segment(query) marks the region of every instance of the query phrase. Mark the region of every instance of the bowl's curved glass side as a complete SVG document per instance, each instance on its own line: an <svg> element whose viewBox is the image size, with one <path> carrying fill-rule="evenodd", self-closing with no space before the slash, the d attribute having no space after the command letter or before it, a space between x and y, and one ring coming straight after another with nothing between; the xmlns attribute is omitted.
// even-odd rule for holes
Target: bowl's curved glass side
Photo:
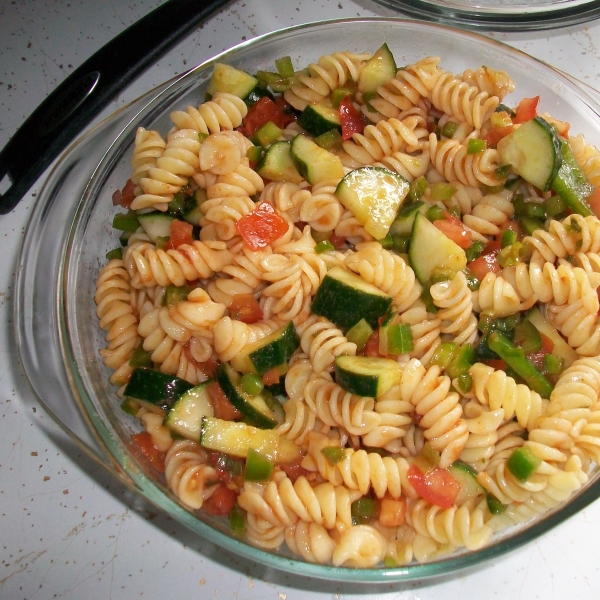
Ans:
<svg viewBox="0 0 600 600"><path fill-rule="evenodd" d="M108 149L96 170L98 159L82 168L77 186L71 189L53 185L47 188L45 201L53 201L53 189L62 192L71 208L57 212L54 245L58 231L70 234L67 245L52 251L50 232L41 208L28 234L29 254L39 258L49 251L46 273L37 272L44 267L26 262L27 278L33 277L35 285L25 285L24 296L31 292L42 313L39 318L51 320L47 328L49 346L60 350L69 369L68 380L61 389L78 398L103 444L145 497L197 533L226 548L264 564L299 574L321 578L367 582L419 579L448 573L480 563L527 542L554 526L568 515L593 501L598 493L598 481L586 489L567 507L520 527L517 537L510 532L501 533L492 545L477 552L464 552L434 563L391 569L373 569L366 571L307 564L283 554L272 554L251 547L228 535L222 522L201 514L192 514L180 506L158 478L154 478L129 441L131 432L138 429L135 420L119 410L114 388L107 382L110 374L101 361L97 351L104 346L103 334L98 329L94 303L95 282L106 252L116 246L118 235L110 226L114 212L110 196L129 178L129 156L138 124L166 133L170 127L169 111L202 101L211 64L196 68L144 108L124 129L116 140L98 139L98 145ZM274 58L289 54L298 68L316 60L322 55L342 50L356 51L375 50L385 39L399 64L407 64L429 55L441 55L443 68L456 72L483 64L508 71L517 81L516 99L542 93L542 109L572 123L572 131L586 131L586 139L600 145L600 124L593 101L582 99L571 84L537 61L503 45L472 34L443 27L392 19L359 19L301 26L281 33L265 35L215 58L252 72L260 69L273 70ZM37 378L41 377L44 357L36 350L27 350L27 359ZM23 327L25 344L35 348L32 325ZM51 285L52 299L46 302L41 295L43 280ZM32 239L39 225L45 233L38 246ZM64 177L81 167L77 161L65 167ZM36 319L33 309L19 315L19 323L28 318ZM41 395L44 391L43 378L35 382ZM76 219L69 233L70 218ZM59 269L64 258L64 270Z"/></svg>

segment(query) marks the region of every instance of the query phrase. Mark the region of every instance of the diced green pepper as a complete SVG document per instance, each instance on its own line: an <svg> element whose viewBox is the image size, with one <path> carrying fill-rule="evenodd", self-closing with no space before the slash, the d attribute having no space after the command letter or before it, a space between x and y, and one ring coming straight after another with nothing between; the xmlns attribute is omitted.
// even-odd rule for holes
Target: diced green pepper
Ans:
<svg viewBox="0 0 600 600"><path fill-rule="evenodd" d="M459 377L465 373L467 373L475 361L475 353L473 347L468 344L462 344L453 355L450 363L446 367L446 371L449 377L452 379Z"/></svg>
<svg viewBox="0 0 600 600"><path fill-rule="evenodd" d="M315 251L318 255L319 254L326 252L334 251L336 249L335 248L332 243L328 240L323 240L319 242L318 242L316 246L315 247Z"/></svg>
<svg viewBox="0 0 600 600"><path fill-rule="evenodd" d="M335 465L343 459L345 455L344 450L341 446L327 446L323 448L322 447L321 452L325 457L331 465Z"/></svg>
<svg viewBox="0 0 600 600"><path fill-rule="evenodd" d="M330 150L341 147L342 143L341 133L336 129L332 129L316 137L314 140L317 145L327 150Z"/></svg>
<svg viewBox="0 0 600 600"><path fill-rule="evenodd" d="M490 349L494 352L522 377L527 384L529 388L538 393L544 398L549 398L554 387L546 378L526 357L522 348L518 347L497 330L489 334L487 342Z"/></svg>
<svg viewBox="0 0 600 600"><path fill-rule="evenodd" d="M527 481L532 474L538 469L542 462L540 458L534 454L530 448L525 445L514 450L506 462L506 466L510 473L521 482Z"/></svg>
<svg viewBox="0 0 600 600"><path fill-rule="evenodd" d="M387 249L391 249L393 246L393 240L392 236L388 231L388 233L384 238L377 240L381 245L383 248Z"/></svg>
<svg viewBox="0 0 600 600"><path fill-rule="evenodd" d="M563 199L560 196L556 195L548 198L544 201L544 206L548 217L554 218L567 210L567 206Z"/></svg>
<svg viewBox="0 0 600 600"><path fill-rule="evenodd" d="M134 210L127 213L119 213L113 216L112 228L122 231L134 232L140 227L139 221L137 215Z"/></svg>
<svg viewBox="0 0 600 600"><path fill-rule="evenodd" d="M268 480L273 470L274 465L272 461L264 455L252 448L248 450L244 474L245 480L258 482Z"/></svg>
<svg viewBox="0 0 600 600"><path fill-rule="evenodd" d="M174 306L180 302L186 300L189 294L194 288L194 287L186 284L182 286L176 286L171 284L166 287L164 296L162 302L162 306Z"/></svg>
<svg viewBox="0 0 600 600"><path fill-rule="evenodd" d="M389 326L387 334L388 338L388 352L393 355L397 356L411 352L414 348L413 338L411 328L409 324L400 324L396 323Z"/></svg>
<svg viewBox="0 0 600 600"><path fill-rule="evenodd" d="M485 246L484 242L480 240L476 240L466 249L465 253L467 258L467 262L471 262L480 256Z"/></svg>
<svg viewBox="0 0 600 600"><path fill-rule="evenodd" d="M455 342L443 342L438 345L434 352L430 361L431 365L437 365L444 370L449 365L453 358L459 347Z"/></svg>
<svg viewBox="0 0 600 600"><path fill-rule="evenodd" d="M278 72L281 76L285 78L291 78L294 74L294 70L291 58L290 56L285 56L275 60L275 65Z"/></svg>
<svg viewBox="0 0 600 600"><path fill-rule="evenodd" d="M231 510L228 517L230 526L232 533L238 537L243 536L245 532L246 512L236 503Z"/></svg>
<svg viewBox="0 0 600 600"><path fill-rule="evenodd" d="M523 349L524 354L528 354L539 351L542 347L542 341L540 333L530 321L525 319L520 321L515 328L515 334L514 341L516 345Z"/></svg>
<svg viewBox="0 0 600 600"><path fill-rule="evenodd" d="M257 146L252 146L246 151L246 156L251 163L257 163L261 159L263 151L262 151L261 147Z"/></svg>
<svg viewBox="0 0 600 600"><path fill-rule="evenodd" d="M120 406L121 410L128 414L135 416L140 408L140 403L136 400L130 397L126 397L122 402Z"/></svg>
<svg viewBox="0 0 600 600"><path fill-rule="evenodd" d="M544 371L549 374L554 375L560 374L564 368L564 358L560 356L553 354L546 354L544 357Z"/></svg>
<svg viewBox="0 0 600 600"><path fill-rule="evenodd" d="M413 203L419 200L426 190L428 188L429 184L427 180L424 176L421 176L416 179L410 184L409 195Z"/></svg>
<svg viewBox="0 0 600 600"><path fill-rule="evenodd" d="M360 520L371 519L377 516L378 512L378 505L375 499L366 497L362 497L351 503L351 516Z"/></svg>
<svg viewBox="0 0 600 600"><path fill-rule="evenodd" d="M526 217L524 217L519 220L519 223L523 231L527 235L532 235L536 230L545 228L543 221Z"/></svg>
<svg viewBox="0 0 600 600"><path fill-rule="evenodd" d="M463 270L463 274L465 275L467 281L467 285L470 291L475 291L479 289L481 283L478 279L468 267Z"/></svg>
<svg viewBox="0 0 600 600"><path fill-rule="evenodd" d="M485 140L473 138L469 138L467 145L467 154L476 154L483 151L487 149L487 144Z"/></svg>
<svg viewBox="0 0 600 600"><path fill-rule="evenodd" d="M535 219L544 220L547 218L547 215L545 207L543 203L534 202L530 201L526 201L524 207L524 217Z"/></svg>
<svg viewBox="0 0 600 600"><path fill-rule="evenodd" d="M486 496L487 505L489 510L492 515L497 515L503 513L507 506L503 504L493 495L489 493Z"/></svg>
<svg viewBox="0 0 600 600"><path fill-rule="evenodd" d="M408 252L408 248L410 239L409 237L405 237L398 234L392 234L392 249L396 252L402 254Z"/></svg>
<svg viewBox="0 0 600 600"><path fill-rule="evenodd" d="M118 247L113 249L106 253L106 259L109 260L122 259L123 251L122 247Z"/></svg>
<svg viewBox="0 0 600 600"><path fill-rule="evenodd" d="M338 109L341 101L347 96L351 96L352 99L354 99L354 89L347 87L341 87L333 89L331 96L331 101L333 108ZM368 103L368 100L365 100L363 94L363 100Z"/></svg>
<svg viewBox="0 0 600 600"><path fill-rule="evenodd" d="M431 271L430 280L430 284L432 285L440 282L451 281L454 277L456 273L452 269L443 267L436 267Z"/></svg>
<svg viewBox="0 0 600 600"><path fill-rule="evenodd" d="M461 393L465 394L469 392L472 388L472 377L470 373L466 372L458 376L457 381L458 388Z"/></svg>
<svg viewBox="0 0 600 600"><path fill-rule="evenodd" d="M347 331L346 335L347 341L354 343L359 351L364 347L373 333L373 330L367 321L363 318Z"/></svg>
<svg viewBox="0 0 600 600"><path fill-rule="evenodd" d="M434 205L427 209L426 214L427 219L432 222L436 220L441 220L445 218L445 211L440 206Z"/></svg>
<svg viewBox="0 0 600 600"><path fill-rule="evenodd" d="M240 378L239 384L243 391L247 394L252 397L256 396L262 392L264 388L264 383L261 377L254 373L246 373Z"/></svg>
<svg viewBox="0 0 600 600"><path fill-rule="evenodd" d="M129 365L133 367L152 367L151 352L144 350L143 346L139 345L134 351L129 361Z"/></svg>
<svg viewBox="0 0 600 600"><path fill-rule="evenodd" d="M444 182L437 182L432 184L430 189L431 197L432 201L443 201L441 202L449 201L456 192L456 188L452 185L448 183Z"/></svg>
<svg viewBox="0 0 600 600"><path fill-rule="evenodd" d="M281 128L271 121L269 121L258 130L255 134L256 139L259 145L263 147L266 147L279 138L283 133Z"/></svg>
<svg viewBox="0 0 600 600"><path fill-rule="evenodd" d="M459 126L458 123L452 121L448 121L444 126L441 131L441 135L448 138L451 138L457 130Z"/></svg>
<svg viewBox="0 0 600 600"><path fill-rule="evenodd" d="M502 248L510 246L518 241L518 236L516 232L507 228L506 230L502 231L501 244Z"/></svg>

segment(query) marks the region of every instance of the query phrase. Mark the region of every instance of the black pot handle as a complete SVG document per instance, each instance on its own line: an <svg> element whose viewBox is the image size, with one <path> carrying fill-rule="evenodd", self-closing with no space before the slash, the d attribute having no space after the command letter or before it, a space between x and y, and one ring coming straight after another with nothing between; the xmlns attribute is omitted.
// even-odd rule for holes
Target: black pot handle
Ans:
<svg viewBox="0 0 600 600"><path fill-rule="evenodd" d="M229 0L169 0L128 28L100 49L69 76L44 100L19 128L0 153L0 183L8 176L11 185L0 197L0 214L6 214L13 209L45 169L64 149L72 140L113 97L170 47L179 41L212 13L227 4Z"/></svg>

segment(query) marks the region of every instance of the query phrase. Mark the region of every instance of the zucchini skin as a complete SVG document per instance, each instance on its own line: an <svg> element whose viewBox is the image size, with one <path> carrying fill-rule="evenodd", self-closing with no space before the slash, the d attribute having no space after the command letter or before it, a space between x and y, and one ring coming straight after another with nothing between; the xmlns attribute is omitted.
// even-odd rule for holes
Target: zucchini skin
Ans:
<svg viewBox="0 0 600 600"><path fill-rule="evenodd" d="M153 404L162 408L170 408L177 399L185 392L194 387L194 385L178 377L166 374L156 370L145 368L135 368L132 373L124 391L124 395Z"/></svg>

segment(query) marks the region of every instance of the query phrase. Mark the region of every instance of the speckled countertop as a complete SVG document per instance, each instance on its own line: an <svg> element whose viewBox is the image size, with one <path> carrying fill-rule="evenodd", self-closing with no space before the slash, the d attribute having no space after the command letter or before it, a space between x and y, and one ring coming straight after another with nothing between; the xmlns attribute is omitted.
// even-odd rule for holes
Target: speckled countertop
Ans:
<svg viewBox="0 0 600 600"><path fill-rule="evenodd" d="M40 181L13 212L0 218L1 259L0 291L0 596L3 600L172 598L297 599L317 600L368 597L384 600L491 599L600 599L600 502L594 504L537 541L486 565L453 577L401 585L367 586L313 580L279 573L237 558L195 537L133 496L78 450L35 402L18 365L12 324L14 270L23 231ZM160 4L159 0L143 0L116 2L30 0L23 2L0 0L0 146L4 145L23 120L56 85L94 51L134 21ZM369 0L249 0L234 2L185 39L110 104L105 115L164 80L242 40L286 26L320 19L371 15L398 16ZM600 22L550 32L499 34L493 36L552 64L600 89Z"/></svg>

